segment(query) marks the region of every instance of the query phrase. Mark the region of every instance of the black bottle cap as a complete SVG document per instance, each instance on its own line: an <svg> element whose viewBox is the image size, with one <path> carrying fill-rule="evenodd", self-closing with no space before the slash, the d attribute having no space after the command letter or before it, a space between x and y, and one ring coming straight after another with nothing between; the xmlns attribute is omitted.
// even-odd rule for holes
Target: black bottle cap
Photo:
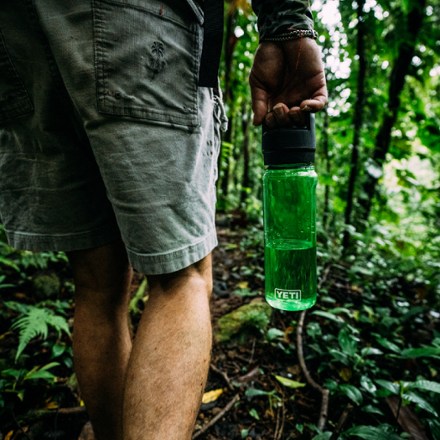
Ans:
<svg viewBox="0 0 440 440"><path fill-rule="evenodd" d="M265 165L283 165L299 163L314 163L316 146L315 137L315 115L309 112L305 126L294 126L271 129L263 126L262 141L263 156Z"/></svg>

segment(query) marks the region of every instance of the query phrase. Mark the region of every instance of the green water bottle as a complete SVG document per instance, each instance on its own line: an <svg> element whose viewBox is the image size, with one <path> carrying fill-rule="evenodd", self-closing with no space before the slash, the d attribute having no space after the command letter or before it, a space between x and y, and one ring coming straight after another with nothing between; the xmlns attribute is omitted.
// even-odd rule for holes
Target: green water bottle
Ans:
<svg viewBox="0 0 440 440"><path fill-rule="evenodd" d="M314 168L315 144L314 114L310 114L306 126L271 129L263 128L262 144L264 161L266 168L263 179L264 230L265 248L265 296L268 303L275 308L291 311L300 311L311 307L315 304L317 292L316 255L316 195L317 175Z"/></svg>

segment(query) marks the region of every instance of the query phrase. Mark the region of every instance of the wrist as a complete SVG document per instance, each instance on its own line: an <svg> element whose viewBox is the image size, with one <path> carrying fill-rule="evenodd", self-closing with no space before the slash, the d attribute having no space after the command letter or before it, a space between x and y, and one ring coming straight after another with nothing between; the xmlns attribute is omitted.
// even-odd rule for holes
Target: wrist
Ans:
<svg viewBox="0 0 440 440"><path fill-rule="evenodd" d="M290 29L275 35L265 36L259 40L262 42L278 42L289 41L304 38L310 38L316 40L318 36L318 34L315 30L311 29Z"/></svg>
<svg viewBox="0 0 440 440"><path fill-rule="evenodd" d="M310 6L310 0L252 0L252 4L258 17L258 28L260 36L260 41L264 41L271 37L277 36L291 30L302 29L307 30L313 30L313 17Z"/></svg>

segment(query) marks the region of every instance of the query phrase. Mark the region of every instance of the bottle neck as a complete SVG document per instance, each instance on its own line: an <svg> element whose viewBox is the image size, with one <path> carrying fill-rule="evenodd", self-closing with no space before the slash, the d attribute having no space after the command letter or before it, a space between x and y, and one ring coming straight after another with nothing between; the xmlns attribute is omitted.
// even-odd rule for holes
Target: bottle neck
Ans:
<svg viewBox="0 0 440 440"><path fill-rule="evenodd" d="M295 163L293 164L286 164L268 165L267 164L266 169L271 170L275 170L294 169L308 169L313 170L314 168L314 164L312 163Z"/></svg>

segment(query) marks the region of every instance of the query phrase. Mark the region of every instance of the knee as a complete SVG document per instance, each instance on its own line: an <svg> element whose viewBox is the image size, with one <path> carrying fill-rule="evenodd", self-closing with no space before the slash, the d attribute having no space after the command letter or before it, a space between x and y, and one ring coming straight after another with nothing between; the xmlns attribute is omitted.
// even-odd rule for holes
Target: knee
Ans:
<svg viewBox="0 0 440 440"><path fill-rule="evenodd" d="M122 243L118 242L97 248L72 252L67 255L72 267L77 300L89 295L98 300L100 296L115 299L124 297L128 290L131 278L131 270L126 253L125 249Z"/></svg>
<svg viewBox="0 0 440 440"><path fill-rule="evenodd" d="M203 293L210 297L213 289L212 269L211 254L201 260L179 271L167 274L148 276L148 282L151 290L159 290L166 293L179 292L183 290L190 290L190 291Z"/></svg>

